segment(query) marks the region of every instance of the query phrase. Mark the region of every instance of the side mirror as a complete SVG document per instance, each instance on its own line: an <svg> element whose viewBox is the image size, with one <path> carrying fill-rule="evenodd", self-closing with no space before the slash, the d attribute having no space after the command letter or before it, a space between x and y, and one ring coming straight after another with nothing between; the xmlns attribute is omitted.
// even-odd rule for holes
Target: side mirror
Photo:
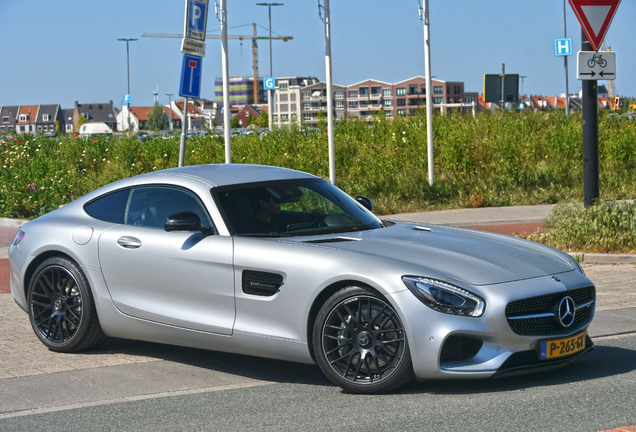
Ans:
<svg viewBox="0 0 636 432"><path fill-rule="evenodd" d="M372 212L374 207L373 203L371 199L365 196L359 196L356 196L356 201L360 203L361 205L367 209Z"/></svg>
<svg viewBox="0 0 636 432"><path fill-rule="evenodd" d="M207 233L208 229L201 226L201 220L199 216L193 212L187 211L174 214L168 217L164 226L165 231L199 231Z"/></svg>

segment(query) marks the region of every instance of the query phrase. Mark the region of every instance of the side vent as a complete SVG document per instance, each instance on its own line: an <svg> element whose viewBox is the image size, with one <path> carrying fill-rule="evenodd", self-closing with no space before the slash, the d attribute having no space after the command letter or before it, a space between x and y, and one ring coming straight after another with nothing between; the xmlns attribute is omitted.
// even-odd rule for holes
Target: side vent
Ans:
<svg viewBox="0 0 636 432"><path fill-rule="evenodd" d="M278 292L283 283L283 275L271 273L249 270L244 270L242 274L242 289L244 293L252 295L265 296L272 296Z"/></svg>
<svg viewBox="0 0 636 432"><path fill-rule="evenodd" d="M338 238L321 239L315 240L306 241L303 243L312 243L316 244L321 243L332 243L343 242L354 241L358 241L357 239L345 238L340 237Z"/></svg>

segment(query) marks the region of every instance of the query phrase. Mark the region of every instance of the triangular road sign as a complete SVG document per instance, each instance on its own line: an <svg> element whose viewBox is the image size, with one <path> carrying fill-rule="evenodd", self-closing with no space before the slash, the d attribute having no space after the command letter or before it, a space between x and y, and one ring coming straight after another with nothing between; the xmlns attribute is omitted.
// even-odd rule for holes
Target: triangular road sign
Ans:
<svg viewBox="0 0 636 432"><path fill-rule="evenodd" d="M576 15L594 50L598 51L609 28L621 0L568 0Z"/></svg>

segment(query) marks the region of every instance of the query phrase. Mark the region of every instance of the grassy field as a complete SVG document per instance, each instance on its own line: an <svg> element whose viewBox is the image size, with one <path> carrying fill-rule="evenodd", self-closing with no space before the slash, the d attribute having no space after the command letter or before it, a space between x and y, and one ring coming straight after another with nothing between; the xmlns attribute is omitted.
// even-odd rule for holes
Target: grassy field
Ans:
<svg viewBox="0 0 636 432"><path fill-rule="evenodd" d="M476 118L469 115L434 116L435 165L435 185L428 186L425 116L390 119L379 117L370 125L362 121L348 121L337 124L335 132L336 152L336 184L350 195L367 195L375 202L377 214L384 214L452 208L569 202L582 202L582 137L580 112L566 117L562 111L534 112L481 113ZM0 146L0 217L32 218L38 216L112 181L141 173L178 166L179 138L152 138L140 143L136 138L104 137L86 139L70 136L51 137L19 135L2 138ZM275 131L260 140L257 134L232 139L232 162L273 165L299 169L328 179L328 152L327 135L322 130L294 127ZM636 121L611 117L601 113L599 119L601 197L608 199L636 199ZM203 136L188 139L185 164L224 163L224 139L217 136Z"/></svg>

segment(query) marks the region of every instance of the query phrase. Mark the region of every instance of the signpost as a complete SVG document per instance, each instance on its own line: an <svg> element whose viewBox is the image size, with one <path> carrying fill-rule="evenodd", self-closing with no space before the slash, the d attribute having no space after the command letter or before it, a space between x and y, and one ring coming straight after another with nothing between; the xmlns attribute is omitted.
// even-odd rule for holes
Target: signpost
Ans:
<svg viewBox="0 0 636 432"><path fill-rule="evenodd" d="M205 55L205 43L209 0L185 0L184 37L182 41L181 50L184 54L183 58L181 76L179 95L185 98L184 103L182 130L180 143L179 166L184 166L187 125L188 98L199 99L201 90L201 81L202 59Z"/></svg>
<svg viewBox="0 0 636 432"><path fill-rule="evenodd" d="M598 100L597 75L602 77L613 75L612 80L615 76L615 57L606 52L601 54L597 53L619 5L622 0L568 0L582 27L582 41L581 50L578 54L578 61L577 76L582 82L582 124L583 146L584 202L585 207L593 205L600 195L599 190L599 154L598 131Z"/></svg>
<svg viewBox="0 0 636 432"><path fill-rule="evenodd" d="M505 63L502 66L502 74L484 74L484 101L491 103L500 103L503 111L505 108L505 103L510 102L518 102L519 86L519 74L505 74Z"/></svg>

